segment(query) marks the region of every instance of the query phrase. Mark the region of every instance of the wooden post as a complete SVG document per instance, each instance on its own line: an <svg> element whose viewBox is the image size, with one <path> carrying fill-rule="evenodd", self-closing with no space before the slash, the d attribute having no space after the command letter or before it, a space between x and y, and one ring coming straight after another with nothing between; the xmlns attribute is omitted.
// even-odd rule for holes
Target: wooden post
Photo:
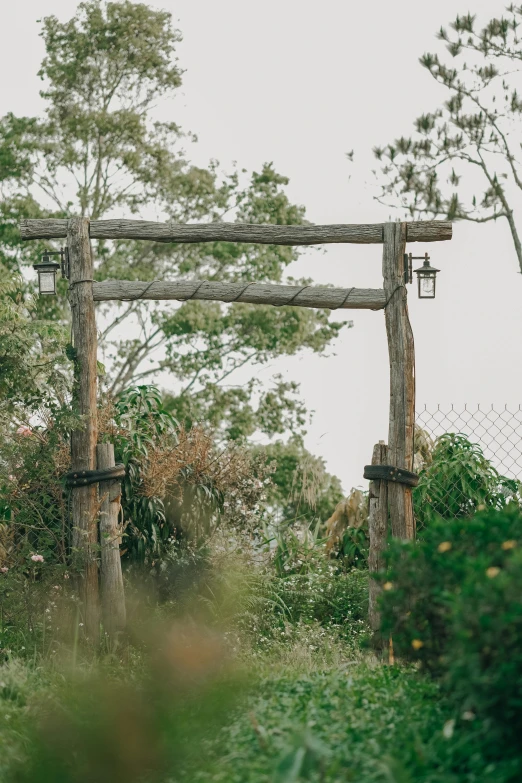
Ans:
<svg viewBox="0 0 522 783"><path fill-rule="evenodd" d="M404 284L404 259L407 227L406 223L389 223L384 225L383 270L384 288L388 302L385 311L390 367L390 404L387 464L412 471L415 405L414 348L413 335L408 315L406 288ZM414 539L415 531L411 489L402 484L389 481L388 486L388 497L391 531L393 536L405 539Z"/></svg>
<svg viewBox="0 0 522 783"><path fill-rule="evenodd" d="M75 354L75 378L73 400L74 410L81 416L81 427L71 433L71 459L73 471L95 470L97 431L97 341L94 304L92 291L93 265L89 235L89 220L85 218L71 218L67 225L67 244L69 253L70 275L69 299L72 315L72 337ZM79 583L79 588L86 636L95 643L99 637L99 611L97 549L98 540L97 531L98 505L96 484L72 489L72 546L81 555L83 575Z"/></svg>
<svg viewBox="0 0 522 783"><path fill-rule="evenodd" d="M126 611L120 554L119 548L121 541L121 530L118 522L120 509L121 487L119 479L99 482L100 522L101 561L101 587L103 627L110 637L124 630L126 622ZM114 444L97 444L97 469L114 467Z"/></svg>
<svg viewBox="0 0 522 783"><path fill-rule="evenodd" d="M372 480L369 485L369 538L370 538L368 563L370 575L369 590L369 620L372 631L377 632L380 627L380 615L377 608L377 602L381 587L371 578L372 574L382 570L384 565L382 554L386 545L388 521L388 490L386 481ZM387 446L381 441L374 446L372 461L371 465L382 465L387 464Z"/></svg>

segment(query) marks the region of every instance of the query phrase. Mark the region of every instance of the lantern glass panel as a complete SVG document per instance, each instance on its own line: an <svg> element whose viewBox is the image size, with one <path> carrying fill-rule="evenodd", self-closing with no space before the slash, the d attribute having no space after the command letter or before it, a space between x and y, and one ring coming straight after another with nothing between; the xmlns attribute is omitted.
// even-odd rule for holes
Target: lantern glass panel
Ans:
<svg viewBox="0 0 522 783"><path fill-rule="evenodd" d="M435 275L421 275L419 278L419 296L422 298L435 298Z"/></svg>
<svg viewBox="0 0 522 783"><path fill-rule="evenodd" d="M45 271L39 272L39 288L40 294L47 295L55 294L56 290L56 273L53 269L53 271Z"/></svg>

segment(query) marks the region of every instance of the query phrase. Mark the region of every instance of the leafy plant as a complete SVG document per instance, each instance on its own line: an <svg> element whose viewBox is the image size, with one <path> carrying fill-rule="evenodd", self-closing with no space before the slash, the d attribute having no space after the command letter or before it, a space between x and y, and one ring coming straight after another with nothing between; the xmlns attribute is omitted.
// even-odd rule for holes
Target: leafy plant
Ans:
<svg viewBox="0 0 522 783"><path fill-rule="evenodd" d="M269 468L263 460L254 458L248 450L236 444L218 446L211 432L195 425L188 431L164 408L161 394L155 387L142 386L128 390L115 404L116 452L127 468L123 488L123 515L127 527L125 539L129 559L150 563L162 557L169 546L174 546L182 540L198 547L205 544L222 522L246 535L259 523L260 506L269 478Z"/></svg>
<svg viewBox="0 0 522 783"><path fill-rule="evenodd" d="M440 674L446 670L454 639L453 612L466 580L479 571L484 574L488 568L503 568L512 556L512 544L522 540L522 513L517 503L511 503L501 510L487 509L476 514L472 518L433 521L427 528L421 541L415 542L391 541L385 554L388 567L379 577L384 589L381 596L382 631L386 638L392 637L395 653L403 659L415 661L434 674Z"/></svg>
<svg viewBox="0 0 522 783"><path fill-rule="evenodd" d="M509 501L518 496L519 486L517 481L501 476L483 454L479 446L473 444L462 434L446 433L437 439L431 455L431 461L420 473L419 485L413 490L414 508L418 527L421 531L428 524L433 516L439 516L447 519L467 517L483 506L499 509L505 506Z"/></svg>
<svg viewBox="0 0 522 783"><path fill-rule="evenodd" d="M452 615L452 642L447 651L447 666L446 685L462 712L479 725L489 746L507 751L512 756L520 753L520 737L522 730L522 607L520 599L522 592L522 553L519 548L522 542L508 539L501 544L502 551L514 552L511 557L499 558L500 566L490 566L490 558L479 555L470 567L456 599Z"/></svg>

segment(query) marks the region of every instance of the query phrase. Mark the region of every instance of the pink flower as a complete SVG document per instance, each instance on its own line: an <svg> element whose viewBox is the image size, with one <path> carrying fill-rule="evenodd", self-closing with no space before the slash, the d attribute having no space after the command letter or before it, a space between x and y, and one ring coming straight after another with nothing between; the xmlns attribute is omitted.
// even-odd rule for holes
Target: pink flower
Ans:
<svg viewBox="0 0 522 783"><path fill-rule="evenodd" d="M9 569L8 567L2 567L1 569L0 567L0 572L5 574L6 573L10 570Z"/></svg>
<svg viewBox="0 0 522 783"><path fill-rule="evenodd" d="M32 434L32 428L26 425L22 425L17 428L16 434L19 435L23 437L31 436Z"/></svg>
<svg viewBox="0 0 522 783"><path fill-rule="evenodd" d="M36 554L31 556L31 560L34 562L39 562L43 563L44 562L44 558L42 555Z"/></svg>

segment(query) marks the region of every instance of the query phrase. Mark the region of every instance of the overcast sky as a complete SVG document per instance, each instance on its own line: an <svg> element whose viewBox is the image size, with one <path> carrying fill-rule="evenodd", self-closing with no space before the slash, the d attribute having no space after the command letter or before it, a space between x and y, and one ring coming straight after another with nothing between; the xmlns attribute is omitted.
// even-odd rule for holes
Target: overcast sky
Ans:
<svg viewBox="0 0 522 783"><path fill-rule="evenodd" d="M398 216L372 199L376 192L372 174L372 147L409 132L413 118L436 107L443 93L416 60L423 52L436 48L436 29L469 10L480 15L501 13L505 4L496 0L438 0L437 4L418 0L376 0L366 3L335 0L220 0L162 0L148 4L171 11L185 39L178 49L181 66L186 69L183 86L174 102L162 107L162 112L200 136L193 158L199 165L215 157L227 168L233 160L250 169L259 169L264 161L273 161L276 169L290 177L289 196L306 207L308 220L317 223L380 222ZM429 250L433 265L441 269L436 301L418 301L410 288L410 314L415 336L418 408L452 403L517 404L521 402L522 281L505 220L496 225L456 224L453 242L409 246L417 255ZM344 332L327 359L305 353L263 369L260 376L268 380L275 371L300 382L303 397L315 414L307 440L308 448L325 458L328 468L340 477L346 490L362 482L362 469L371 457L373 443L387 438L388 396L388 362L383 312L347 311L355 327ZM51 13L68 19L77 4L71 0L21 0L9 4L8 21L1 33L0 60L3 77L0 95L0 113L35 114L40 110L38 67L44 52L36 20ZM291 274L341 286L381 287L381 247L339 245L303 254ZM346 151L355 150L354 164L347 162Z"/></svg>

